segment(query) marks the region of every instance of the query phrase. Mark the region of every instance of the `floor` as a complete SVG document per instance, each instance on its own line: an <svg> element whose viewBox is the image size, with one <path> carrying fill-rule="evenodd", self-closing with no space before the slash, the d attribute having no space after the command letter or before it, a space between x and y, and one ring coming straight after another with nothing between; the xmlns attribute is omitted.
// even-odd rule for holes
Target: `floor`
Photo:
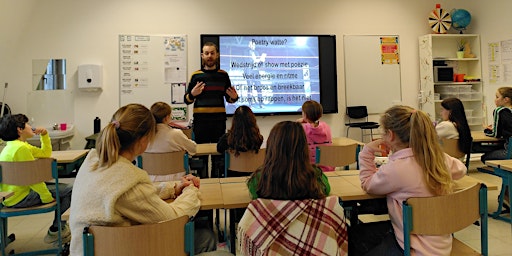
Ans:
<svg viewBox="0 0 512 256"><path fill-rule="evenodd" d="M8 250L13 249L17 252L22 252L37 249L47 248L51 245L44 244L43 239L53 219L53 213L34 215L27 217L17 217L9 218L8 222L9 228L9 233L16 233L16 240L8 246ZM489 218L489 256L512 256L512 228L511 224L502 221ZM472 225L454 234L458 239L476 249L479 250L480 246L480 226ZM489 182L497 184L501 184L501 179L492 175L471 171L470 175ZM489 212L495 211L497 207L497 197L500 190L488 191ZM225 255L224 253L218 253Z"/></svg>

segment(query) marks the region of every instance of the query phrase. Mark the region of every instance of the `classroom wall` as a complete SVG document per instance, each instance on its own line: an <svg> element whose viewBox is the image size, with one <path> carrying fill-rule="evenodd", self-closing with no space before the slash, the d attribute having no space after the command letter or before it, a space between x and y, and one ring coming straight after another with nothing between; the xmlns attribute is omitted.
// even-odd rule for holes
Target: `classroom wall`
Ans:
<svg viewBox="0 0 512 256"><path fill-rule="evenodd" d="M503 29L510 26L506 11L511 9L512 3L506 0L472 1L456 0L435 1L431 0L425 1L395 0L391 1L371 0L360 1L338 0L309 1L303 0L266 0L250 1L228 0L207 1L195 0L180 1L176 0L110 0L106 1L96 0L81 1L73 0L0 0L0 96L4 93L3 82L10 82L6 94L6 101L15 113L26 113L28 103L25 97L31 89L31 71L33 59L50 58L67 58L67 76L68 88L74 91L74 124L76 128L72 148L82 148L86 144L84 138L93 133L93 119L99 115L104 126L119 105L118 56L118 34L187 34L189 42L188 63L189 73L200 67L200 50L199 35L203 33L335 34L337 38L338 90L339 114L329 114L323 118L332 128L334 136L344 136L345 85L344 80L343 35L400 35L401 77L403 104L417 106L417 94L419 86L418 46L417 39L419 35L430 33L427 20L428 14L439 2L444 9L463 8L473 13L473 21L466 33L481 33L482 45L486 46L486 41L500 37ZM101 93L82 92L77 89L77 66L83 64L103 64L103 89ZM300 116L274 116L270 117L258 117L258 123L265 138L275 122L286 120L294 120ZM359 132L354 128L349 137L359 139ZM372 116L372 120L377 120L378 116Z"/></svg>

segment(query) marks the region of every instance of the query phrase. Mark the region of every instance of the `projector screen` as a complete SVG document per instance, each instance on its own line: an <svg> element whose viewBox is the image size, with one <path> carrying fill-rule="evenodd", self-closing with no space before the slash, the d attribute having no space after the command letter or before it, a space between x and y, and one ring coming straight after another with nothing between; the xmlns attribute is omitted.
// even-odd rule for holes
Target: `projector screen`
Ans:
<svg viewBox="0 0 512 256"><path fill-rule="evenodd" d="M319 102L323 105L324 113L337 113L337 89L335 36L301 35L201 35L201 45L209 41L218 45L220 54L220 68L228 72L232 83L239 95L239 100L233 104L226 103L227 114L232 115L235 109L241 105L249 105L256 115L296 114L301 112L301 106L305 100L314 100Z"/></svg>

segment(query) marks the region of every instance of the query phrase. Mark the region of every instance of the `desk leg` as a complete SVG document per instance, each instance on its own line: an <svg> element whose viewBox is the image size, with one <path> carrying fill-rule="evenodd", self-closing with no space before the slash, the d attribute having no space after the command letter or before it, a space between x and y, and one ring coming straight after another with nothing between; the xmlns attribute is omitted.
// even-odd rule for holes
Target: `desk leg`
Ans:
<svg viewBox="0 0 512 256"><path fill-rule="evenodd" d="M512 173L502 170L499 168L494 168L496 175L500 176L502 179L502 186L498 200L498 208L495 212L490 214L491 218L503 220L507 222L512 223L512 212L510 213L508 218L500 215L503 209L503 203L505 195L506 187L508 186L509 197L509 201L512 193L511 188L512 184L512 178L511 180Z"/></svg>

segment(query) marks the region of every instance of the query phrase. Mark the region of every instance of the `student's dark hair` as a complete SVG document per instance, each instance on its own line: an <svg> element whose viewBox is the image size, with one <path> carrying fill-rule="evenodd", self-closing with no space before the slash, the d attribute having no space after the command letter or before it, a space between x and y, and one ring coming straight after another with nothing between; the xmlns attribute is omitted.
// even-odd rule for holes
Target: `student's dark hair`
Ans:
<svg viewBox="0 0 512 256"><path fill-rule="evenodd" d="M263 142L263 137L260 132L259 128L256 121L256 118L253 112L248 106L242 105L237 108L234 113L230 130L228 131L227 142L229 149L234 151L236 157L242 152L252 151L253 150L257 153Z"/></svg>
<svg viewBox="0 0 512 256"><path fill-rule="evenodd" d="M263 166L250 176L254 180L256 176L260 175L256 191L259 198L286 200L321 199L325 197L325 189L323 184L318 182L321 171L319 171L310 163L308 146L306 136L303 128L300 123L291 121L278 122L271 130L266 145L266 152Z"/></svg>
<svg viewBox="0 0 512 256"><path fill-rule="evenodd" d="M312 100L309 100L304 102L302 106L302 110L308 120L315 123L319 121L319 120L322 116L323 112L323 108L321 104L316 101Z"/></svg>
<svg viewBox="0 0 512 256"><path fill-rule="evenodd" d="M472 141L471 133L466 116L463 104L458 98L446 98L441 102L441 106L445 109L450 111L449 120L455 124L457 130L459 135L458 146L461 151L467 154L470 150Z"/></svg>
<svg viewBox="0 0 512 256"><path fill-rule="evenodd" d="M155 132L155 120L149 109L140 104L129 104L122 107L115 112L110 123L105 126L100 133L96 145L99 158L98 167L109 167L118 161L120 152L132 150L134 145L144 136L148 136L149 142L153 139Z"/></svg>
<svg viewBox="0 0 512 256"><path fill-rule="evenodd" d="M163 121L167 116L171 114L172 110L170 105L164 102L156 102L151 106L150 110L155 119L156 123L163 123Z"/></svg>
<svg viewBox="0 0 512 256"><path fill-rule="evenodd" d="M0 138L5 141L11 141L15 140L19 138L18 129L16 128L25 129L25 124L29 121L28 117L23 114L17 114L13 115L7 114L2 117L0 124Z"/></svg>
<svg viewBox="0 0 512 256"><path fill-rule="evenodd" d="M425 181L430 191L437 195L443 195L452 192L452 178L446 166L444 153L441 148L434 126L430 118L425 112L406 106L394 106L385 111L380 120L381 126L386 130L392 130L400 142L412 149L416 161L423 171Z"/></svg>

